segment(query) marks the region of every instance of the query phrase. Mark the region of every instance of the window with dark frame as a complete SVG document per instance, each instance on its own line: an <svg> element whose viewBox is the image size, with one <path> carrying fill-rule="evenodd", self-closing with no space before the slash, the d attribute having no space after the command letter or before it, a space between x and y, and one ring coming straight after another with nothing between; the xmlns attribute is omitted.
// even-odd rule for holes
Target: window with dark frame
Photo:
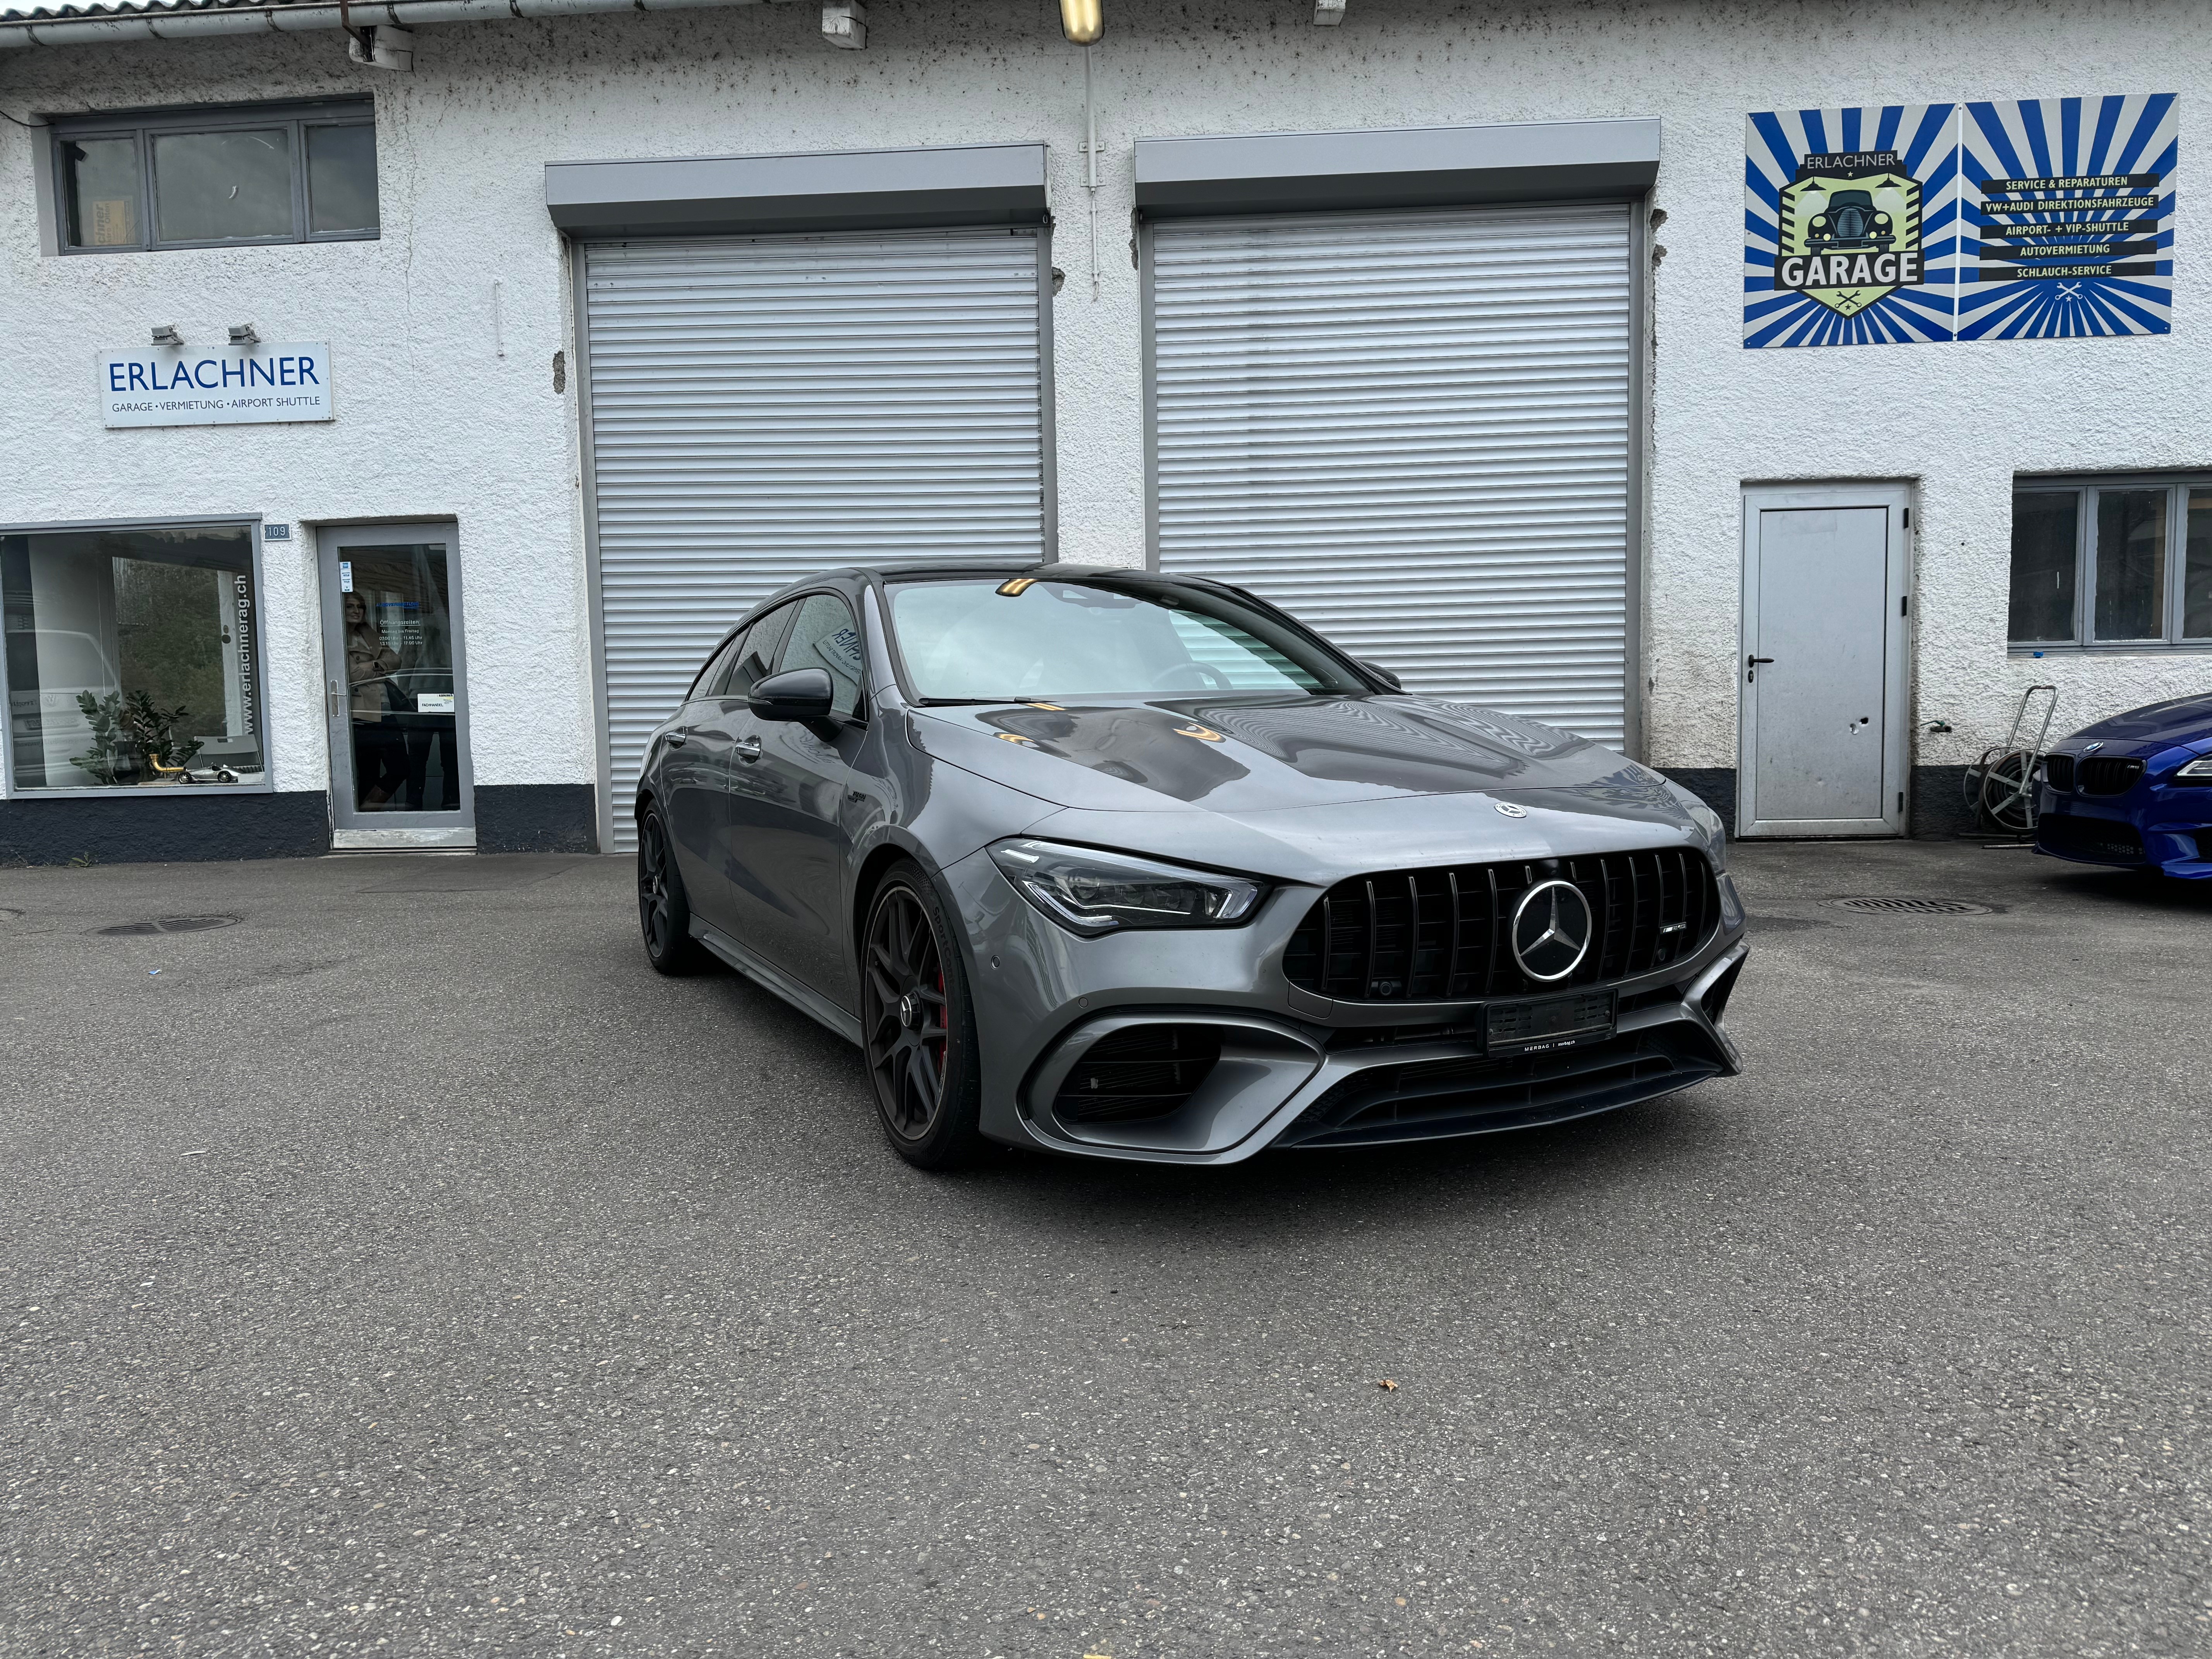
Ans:
<svg viewBox="0 0 2212 1659"><path fill-rule="evenodd" d="M160 789L204 785L267 787L258 638L259 607L252 526L229 522L0 532L0 671L7 696L0 718L15 791Z"/></svg>
<svg viewBox="0 0 2212 1659"><path fill-rule="evenodd" d="M2212 479L2150 477L2078 482L2017 479L2014 490L2008 637L2011 647L2042 650L2148 650L2212 647Z"/></svg>
<svg viewBox="0 0 2212 1659"><path fill-rule="evenodd" d="M94 253L375 239L380 233L373 103L366 99L64 118L52 124L52 139L64 253Z"/></svg>

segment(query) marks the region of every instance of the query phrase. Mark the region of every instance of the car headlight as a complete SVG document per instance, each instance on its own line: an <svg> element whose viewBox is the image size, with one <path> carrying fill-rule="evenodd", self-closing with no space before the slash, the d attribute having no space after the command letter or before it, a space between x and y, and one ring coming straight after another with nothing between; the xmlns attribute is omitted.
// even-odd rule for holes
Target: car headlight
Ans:
<svg viewBox="0 0 2212 1659"><path fill-rule="evenodd" d="M2194 785L2212 785L2212 754L2188 762L2172 775L2172 782Z"/></svg>
<svg viewBox="0 0 2212 1659"><path fill-rule="evenodd" d="M1664 780L1668 792L1693 823L1705 842L1705 848L1716 871L1726 868L1727 836L1723 821L1719 815L1681 785L1671 780Z"/></svg>
<svg viewBox="0 0 2212 1659"><path fill-rule="evenodd" d="M990 848L991 858L1022 894L1054 921L1080 934L1095 935L1121 929L1229 926L1248 920L1262 894L1261 884L1248 878L1195 871L1139 857L1026 839L998 842Z"/></svg>

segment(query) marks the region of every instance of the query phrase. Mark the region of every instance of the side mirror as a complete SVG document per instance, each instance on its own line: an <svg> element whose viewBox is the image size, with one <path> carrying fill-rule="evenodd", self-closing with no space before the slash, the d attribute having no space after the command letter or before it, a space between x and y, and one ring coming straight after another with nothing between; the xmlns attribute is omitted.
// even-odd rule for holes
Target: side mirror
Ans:
<svg viewBox="0 0 2212 1659"><path fill-rule="evenodd" d="M1402 692L1404 689L1402 683L1395 673L1373 662L1362 659L1358 664L1364 671L1382 681L1394 690Z"/></svg>
<svg viewBox="0 0 2212 1659"><path fill-rule="evenodd" d="M821 667L803 667L769 676L756 683L749 694L748 705L753 714L764 720L798 722L811 724L829 720L835 691L830 674Z"/></svg>

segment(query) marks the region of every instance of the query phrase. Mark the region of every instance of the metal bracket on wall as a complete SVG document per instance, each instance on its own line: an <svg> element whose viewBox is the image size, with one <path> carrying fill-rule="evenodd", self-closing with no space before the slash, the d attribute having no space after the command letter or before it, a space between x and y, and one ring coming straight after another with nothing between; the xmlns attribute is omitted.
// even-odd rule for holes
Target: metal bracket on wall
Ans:
<svg viewBox="0 0 2212 1659"><path fill-rule="evenodd" d="M349 33L348 55L350 62L398 72L412 72L415 37L410 31L388 24L362 27Z"/></svg>
<svg viewBox="0 0 2212 1659"><path fill-rule="evenodd" d="M866 10L860 0L831 0L823 7L821 26L823 36L830 46L842 49L858 50L865 47L867 35Z"/></svg>

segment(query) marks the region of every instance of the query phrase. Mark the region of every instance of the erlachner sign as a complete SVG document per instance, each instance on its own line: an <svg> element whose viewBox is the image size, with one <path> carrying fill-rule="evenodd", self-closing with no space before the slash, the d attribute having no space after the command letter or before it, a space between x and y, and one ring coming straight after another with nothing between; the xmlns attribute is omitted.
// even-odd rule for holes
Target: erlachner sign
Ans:
<svg viewBox="0 0 2212 1659"><path fill-rule="evenodd" d="M256 343L196 350L189 347L159 347L98 354L98 386L105 425L110 428L326 421L335 418L328 343Z"/></svg>

